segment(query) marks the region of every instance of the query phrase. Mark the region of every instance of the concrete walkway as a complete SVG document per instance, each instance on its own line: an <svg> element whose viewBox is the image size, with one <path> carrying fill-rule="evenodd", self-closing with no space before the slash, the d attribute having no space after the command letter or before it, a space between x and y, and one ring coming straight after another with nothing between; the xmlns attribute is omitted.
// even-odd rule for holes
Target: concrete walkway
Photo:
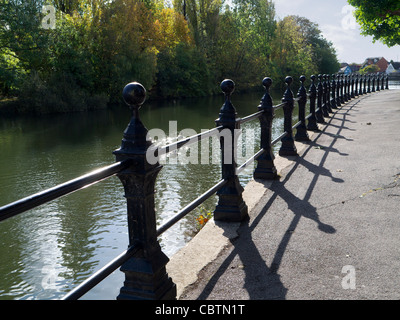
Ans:
<svg viewBox="0 0 400 320"><path fill-rule="evenodd" d="M400 90L387 90L362 96L347 103L327 120L327 124L321 126L322 132L311 134L311 142L297 144L300 156L296 158L284 159L277 157L275 162L281 176L280 181L257 181L246 186L247 199L250 203L250 220L233 226L219 225L220 235L228 234L226 242L215 252L209 262L196 273L196 279L181 285L176 271L174 276L171 265L169 273L180 289L180 299L233 299L400 299ZM174 263L189 267L179 254ZM207 243L203 244L202 252L207 251ZM209 227L209 231L217 227L216 223ZM188 251L182 253L188 259ZM253 192L261 187L263 191ZM254 200L255 193L260 196Z"/></svg>

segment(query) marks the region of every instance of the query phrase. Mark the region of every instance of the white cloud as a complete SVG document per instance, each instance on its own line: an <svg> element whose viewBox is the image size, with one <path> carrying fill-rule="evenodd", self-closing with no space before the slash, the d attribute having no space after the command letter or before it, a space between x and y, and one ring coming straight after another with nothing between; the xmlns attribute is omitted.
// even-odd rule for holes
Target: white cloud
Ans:
<svg viewBox="0 0 400 320"><path fill-rule="evenodd" d="M351 20L350 12L347 0L299 0L295 1L291 0L274 0L277 16L282 18L288 15L297 15L305 17L311 21L318 24L321 31L326 39L332 42L337 51L339 61L362 63L366 57L373 56L382 56L389 60L393 60L398 61L400 57L400 46L389 48L380 42L372 43L372 37L366 37L361 35L359 26Z"/></svg>

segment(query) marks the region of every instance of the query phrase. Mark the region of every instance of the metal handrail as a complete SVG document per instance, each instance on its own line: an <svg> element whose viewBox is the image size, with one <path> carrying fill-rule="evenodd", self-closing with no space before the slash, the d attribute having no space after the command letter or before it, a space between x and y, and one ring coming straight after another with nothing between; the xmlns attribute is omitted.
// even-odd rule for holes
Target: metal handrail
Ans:
<svg viewBox="0 0 400 320"><path fill-rule="evenodd" d="M222 128L222 126L218 126L218 127L211 129L181 140L172 143L164 146L156 147L157 151L157 155L159 156L178 150L184 146L187 146L217 134Z"/></svg>
<svg viewBox="0 0 400 320"><path fill-rule="evenodd" d="M159 228L157 230L157 236L159 236L164 232L174 225L177 222L206 200L214 194L224 186L225 186L228 181L229 180L221 180L216 184L196 199L186 206L167 222Z"/></svg>
<svg viewBox="0 0 400 320"><path fill-rule="evenodd" d="M0 207L0 221L4 220L34 208L58 198L71 193L88 186L99 182L114 175L130 166L133 160L128 159L99 169L92 172L54 187L29 196L4 206Z"/></svg>
<svg viewBox="0 0 400 320"><path fill-rule="evenodd" d="M130 158L99 169L82 176L41 192L32 195L11 203L0 208L0 221L4 220L68 194L89 186L117 174L125 174L125 169L132 168L135 164L134 160ZM124 263L134 256L143 247L141 242L134 240L127 250L122 253L71 291L63 297L63 300L71 300L79 298L90 290ZM156 230L156 236L158 237L198 206L229 183L230 179L224 178L183 208L173 217ZM217 134L225 127L222 125L198 134L164 146L158 147L154 146L157 150L157 156L163 155ZM249 164L256 160L267 151L264 146L258 152L248 159L241 165L235 169L236 175L246 168ZM235 119L235 123L242 124L259 118L264 114L265 109L240 119ZM285 137L291 134L285 122L285 131L269 143L268 148L274 145L280 141ZM272 107L274 111L285 106L289 101L286 101ZM232 92L227 85L224 92L226 96L230 96ZM291 129L298 128L303 121L298 121ZM314 114L310 113L306 118L303 114L303 120L308 119ZM293 99L292 97L291 102L300 101L300 97ZM321 110L318 107L314 113ZM139 102L135 97L134 102ZM382 90L384 89L382 80ZM343 98L342 92L340 98ZM134 106L138 108L139 104ZM321 99L320 95L317 99ZM349 95L350 91L346 93Z"/></svg>
<svg viewBox="0 0 400 320"><path fill-rule="evenodd" d="M63 297L62 300L77 300L85 294L103 280L113 272L137 253L141 248L141 243L137 243L129 247L126 251L125 251L111 261L105 266L99 270Z"/></svg>

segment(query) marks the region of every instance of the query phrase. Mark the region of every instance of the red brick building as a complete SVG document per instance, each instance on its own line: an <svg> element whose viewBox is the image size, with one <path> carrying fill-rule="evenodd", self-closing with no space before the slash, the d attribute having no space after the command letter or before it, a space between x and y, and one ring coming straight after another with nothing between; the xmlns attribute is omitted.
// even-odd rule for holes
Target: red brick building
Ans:
<svg viewBox="0 0 400 320"><path fill-rule="evenodd" d="M378 72L385 72L389 64L387 60L383 57L374 57L370 58L367 58L362 65L362 68L366 67L366 66L374 64L378 66L379 68Z"/></svg>

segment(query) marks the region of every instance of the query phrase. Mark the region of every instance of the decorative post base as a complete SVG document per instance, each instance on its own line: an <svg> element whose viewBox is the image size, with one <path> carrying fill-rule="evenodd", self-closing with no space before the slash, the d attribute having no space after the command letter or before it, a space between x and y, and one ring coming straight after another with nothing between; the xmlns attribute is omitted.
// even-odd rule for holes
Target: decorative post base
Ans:
<svg viewBox="0 0 400 320"><path fill-rule="evenodd" d="M242 197L243 188L240 183L236 176L232 181L228 182L221 190L217 192L219 199L218 203L213 214L216 221L241 222L248 218L248 208L244 201Z"/></svg>
<svg viewBox="0 0 400 320"><path fill-rule="evenodd" d="M117 300L176 300L176 286L168 276L166 271L165 266L169 260L160 250L150 261L146 259L133 257L121 266L120 270L125 273L125 278L124 285L120 290Z"/></svg>
<svg viewBox="0 0 400 320"><path fill-rule="evenodd" d="M281 139L282 144L281 147L279 151L279 155L282 156L298 156L297 150L295 145L294 142L293 137L285 137Z"/></svg>
<svg viewBox="0 0 400 320"><path fill-rule="evenodd" d="M265 151L257 160L258 164L253 174L253 178L255 179L259 179L272 180L277 178L278 177L277 170L274 164L274 156L271 151L269 154Z"/></svg>

